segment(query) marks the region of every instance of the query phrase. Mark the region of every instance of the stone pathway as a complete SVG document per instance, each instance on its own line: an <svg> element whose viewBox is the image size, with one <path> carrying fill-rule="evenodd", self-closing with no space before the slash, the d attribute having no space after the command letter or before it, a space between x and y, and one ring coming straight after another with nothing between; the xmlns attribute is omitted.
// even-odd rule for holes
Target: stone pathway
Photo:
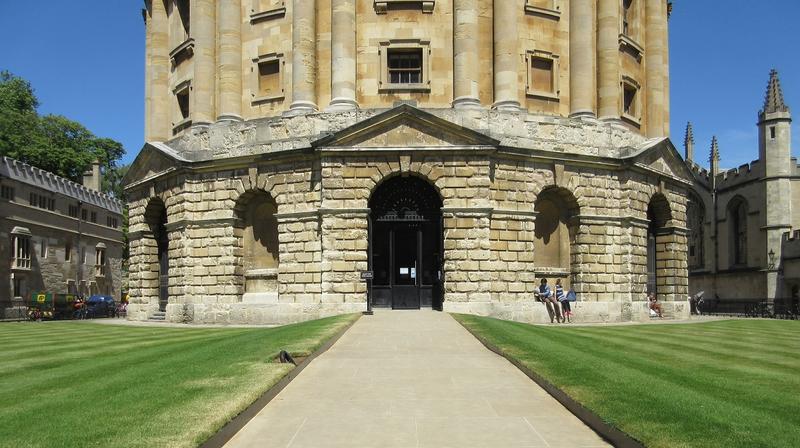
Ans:
<svg viewBox="0 0 800 448"><path fill-rule="evenodd" d="M605 447L609 445L509 362L489 351L447 314L424 310L420 311L379 311L373 316L364 316L328 351L316 359L230 441L226 447L279 447L304 448L345 447L349 448L376 447L459 447Z"/></svg>

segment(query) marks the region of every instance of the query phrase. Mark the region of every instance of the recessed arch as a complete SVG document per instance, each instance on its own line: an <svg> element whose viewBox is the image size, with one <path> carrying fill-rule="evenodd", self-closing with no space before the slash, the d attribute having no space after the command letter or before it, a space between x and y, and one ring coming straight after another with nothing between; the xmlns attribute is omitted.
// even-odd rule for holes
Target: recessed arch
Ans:
<svg viewBox="0 0 800 448"><path fill-rule="evenodd" d="M167 209L163 200L159 197L154 197L149 200L145 209L144 220L150 231L144 242L148 246L155 246L155 252L151 251L144 255L148 258L149 271L158 271L158 278L154 280L146 280L147 285L143 285L152 291L157 289L158 305L160 311L166 311L166 307L169 302L169 238L167 226L168 222Z"/></svg>
<svg viewBox="0 0 800 448"><path fill-rule="evenodd" d="M580 213L580 207L576 198L570 191L562 187L550 186L542 190L537 196L534 207L536 213L534 251L537 267L546 271L552 276L560 277L569 281L572 265L571 261L573 253L572 247L575 242L577 227L576 219Z"/></svg>
<svg viewBox="0 0 800 448"><path fill-rule="evenodd" d="M245 282L245 293L277 293L277 270L279 266L279 232L277 218L277 203L271 195L264 190L254 189L245 192L237 200L234 209L234 223L235 233L239 239L240 255L240 264L244 270Z"/></svg>
<svg viewBox="0 0 800 448"><path fill-rule="evenodd" d="M672 209L666 197L663 193L658 192L653 195L648 203L647 212L648 227L646 253L647 283L646 292L656 294L667 294L671 292L670 288L674 287L677 281L674 275L668 274L668 267L673 260L671 244L674 240L674 228L668 227L673 219Z"/></svg>

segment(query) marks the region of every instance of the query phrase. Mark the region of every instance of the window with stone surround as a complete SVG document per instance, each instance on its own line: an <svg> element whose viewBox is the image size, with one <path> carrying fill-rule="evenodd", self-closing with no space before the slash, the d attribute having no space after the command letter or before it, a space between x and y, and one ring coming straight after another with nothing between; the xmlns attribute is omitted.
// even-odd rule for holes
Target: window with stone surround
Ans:
<svg viewBox="0 0 800 448"><path fill-rule="evenodd" d="M26 228L16 227L12 229L12 252L13 256L11 270L29 270L31 267L31 232Z"/></svg>
<svg viewBox="0 0 800 448"><path fill-rule="evenodd" d="M552 20L560 20L561 15L560 4L560 0L526 0L525 11L528 14Z"/></svg>
<svg viewBox="0 0 800 448"><path fill-rule="evenodd" d="M68 215L73 218L77 218L79 213L79 206L77 205L70 204L68 207Z"/></svg>
<svg viewBox="0 0 800 448"><path fill-rule="evenodd" d="M250 23L252 24L264 21L272 20L284 17L286 13L285 1L279 0L251 0L250 17Z"/></svg>
<svg viewBox="0 0 800 448"><path fill-rule="evenodd" d="M526 57L528 71L526 91L527 96L536 98L552 100L559 100L559 82L558 84L559 60L558 56L546 51L533 50L527 52Z"/></svg>
<svg viewBox="0 0 800 448"><path fill-rule="evenodd" d="M96 246L95 269L95 277L106 277L106 246L104 243L100 243Z"/></svg>
<svg viewBox="0 0 800 448"><path fill-rule="evenodd" d="M8 185L3 185L1 186L0 187L0 197L5 200L14 201L15 194L14 193L14 188Z"/></svg>
<svg viewBox="0 0 800 448"><path fill-rule="evenodd" d="M285 96L284 81L284 55L281 53L269 53L253 59L251 91L252 101L255 104L266 102L283 100Z"/></svg>
<svg viewBox="0 0 800 448"><path fill-rule="evenodd" d="M638 126L641 122L640 89L640 84L628 76L623 76L621 87L621 104L622 108L621 113L622 118Z"/></svg>
<svg viewBox="0 0 800 448"><path fill-rule="evenodd" d="M427 13L429 14L433 12L435 5L435 0L374 0L374 9L377 14L385 14L389 11L396 10L419 9L423 13Z"/></svg>
<svg viewBox="0 0 800 448"><path fill-rule="evenodd" d="M381 59L381 76L379 90L381 92L403 91L408 92L430 92L429 68L430 42L426 40L414 40L393 40L382 42L379 52Z"/></svg>
<svg viewBox="0 0 800 448"><path fill-rule="evenodd" d="M16 275L14 275L13 282L13 294L14 298L20 298L24 297L25 293L25 286L23 278Z"/></svg>
<svg viewBox="0 0 800 448"><path fill-rule="evenodd" d="M64 261L67 262L71 261L72 257L72 244L71 242L67 242L65 243L64 256Z"/></svg>
<svg viewBox="0 0 800 448"><path fill-rule="evenodd" d="M170 31L170 38L171 48L175 48L190 38L191 24L190 15L191 9L189 0L169 0L167 3L167 9Z"/></svg>
<svg viewBox="0 0 800 448"><path fill-rule="evenodd" d="M729 202L727 216L728 221L730 262L731 267L746 267L748 262L747 257L748 235L748 206L747 202L744 198L737 196Z"/></svg>
<svg viewBox="0 0 800 448"><path fill-rule="evenodd" d="M176 134L191 126L191 112L190 108L191 100L191 81L187 80L180 83L173 89L173 94L175 98L173 128L173 134Z"/></svg>

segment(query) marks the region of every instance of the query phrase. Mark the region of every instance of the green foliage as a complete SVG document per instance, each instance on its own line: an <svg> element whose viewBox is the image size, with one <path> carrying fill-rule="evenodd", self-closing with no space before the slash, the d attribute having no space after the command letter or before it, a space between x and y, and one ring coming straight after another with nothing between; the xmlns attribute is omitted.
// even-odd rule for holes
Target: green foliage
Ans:
<svg viewBox="0 0 800 448"><path fill-rule="evenodd" d="M307 356L356 317L340 316L275 328L192 328L150 327L69 322L35 323L13 323L0 326L0 378L0 447L195 447L209 437L290 371L290 365L271 362L283 348L296 356Z"/></svg>
<svg viewBox="0 0 800 448"><path fill-rule="evenodd" d="M607 421L650 447L795 447L800 439L800 377L796 374L800 368L800 322L759 320L719 321L699 324L574 327L543 327L465 315L456 315L460 322L567 393Z"/></svg>
<svg viewBox="0 0 800 448"><path fill-rule="evenodd" d="M29 82L4 70L0 75L0 156L8 156L80 183L84 171L90 168L95 159L99 160L106 177L110 178L109 182L104 183L103 189L121 199L121 176L115 173L118 162L125 152L121 144L111 139L98 137L79 123L59 115L50 115L40 116L36 110L39 103Z"/></svg>

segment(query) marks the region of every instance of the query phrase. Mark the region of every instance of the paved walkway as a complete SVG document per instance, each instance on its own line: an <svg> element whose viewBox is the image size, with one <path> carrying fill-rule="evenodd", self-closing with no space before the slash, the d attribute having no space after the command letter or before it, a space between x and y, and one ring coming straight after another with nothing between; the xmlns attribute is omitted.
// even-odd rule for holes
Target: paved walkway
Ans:
<svg viewBox="0 0 800 448"><path fill-rule="evenodd" d="M376 447L459 447L607 447L605 442L509 362L486 349L448 314L430 311L379 311L373 316L364 316L328 351L316 359L228 443L227 447L277 447L306 448L345 447L349 448Z"/></svg>

